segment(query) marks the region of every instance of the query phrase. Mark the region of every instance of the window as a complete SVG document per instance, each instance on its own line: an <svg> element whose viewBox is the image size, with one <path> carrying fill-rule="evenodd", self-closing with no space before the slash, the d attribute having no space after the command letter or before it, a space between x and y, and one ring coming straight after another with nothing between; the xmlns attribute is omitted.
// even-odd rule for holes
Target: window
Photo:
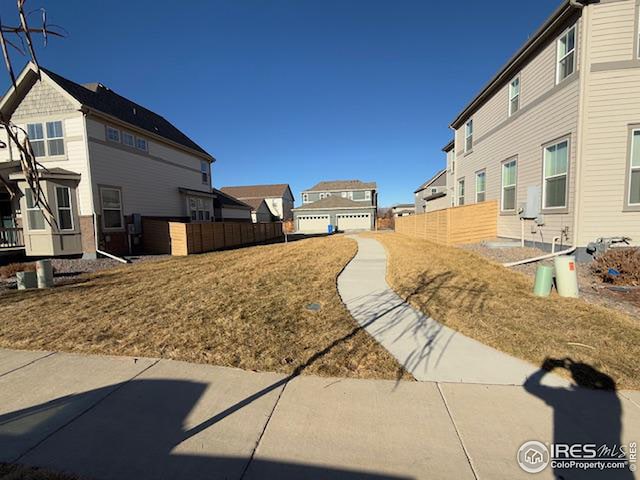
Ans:
<svg viewBox="0 0 640 480"><path fill-rule="evenodd" d="M466 123L465 128L465 152L469 152L472 150L473 144L473 120L470 120Z"/></svg>
<svg viewBox="0 0 640 480"><path fill-rule="evenodd" d="M44 214L40 206L36 204L36 197L31 188L27 188L25 191L27 216L29 228L29 230L35 231L36 230L45 230L45 221Z"/></svg>
<svg viewBox="0 0 640 480"><path fill-rule="evenodd" d="M432 187L431 189L431 193L432 195L437 193L438 191L437 187Z"/></svg>
<svg viewBox="0 0 640 480"><path fill-rule="evenodd" d="M188 204L189 214L191 221L210 221L211 217L211 203L209 199L198 198L188 197Z"/></svg>
<svg viewBox="0 0 640 480"><path fill-rule="evenodd" d="M135 148L135 140L134 135L128 132L123 131L122 134L122 142L123 144L133 148L134 146Z"/></svg>
<svg viewBox="0 0 640 480"><path fill-rule="evenodd" d="M43 127L44 126L40 123L36 124L27 124L27 134L35 156L37 157L41 157L46 155Z"/></svg>
<svg viewBox="0 0 640 480"><path fill-rule="evenodd" d="M188 201L189 206L190 218L193 221L197 221L197 200L194 198L189 198Z"/></svg>
<svg viewBox="0 0 640 480"><path fill-rule="evenodd" d="M119 143L120 141L120 132L119 130L109 126L107 126L106 129L107 139L110 141Z"/></svg>
<svg viewBox="0 0 640 480"><path fill-rule="evenodd" d="M71 202L71 191L69 187L56 187L56 194L58 226L59 230L74 230Z"/></svg>
<svg viewBox="0 0 640 480"><path fill-rule="evenodd" d="M461 206L465 204L465 180L463 179L459 179L458 182L458 205Z"/></svg>
<svg viewBox="0 0 640 480"><path fill-rule="evenodd" d="M476 201L477 203L485 201L486 185L486 171L476 172Z"/></svg>
<svg viewBox="0 0 640 480"><path fill-rule="evenodd" d="M557 79L556 83L559 83L570 75L575 71L575 63L576 59L575 54L575 45L576 27L574 25L565 32L557 41Z"/></svg>
<svg viewBox="0 0 640 480"><path fill-rule="evenodd" d="M206 161L201 161L200 164L201 179L203 184L205 184L209 185L210 183L209 177L210 167L209 163Z"/></svg>
<svg viewBox="0 0 640 480"><path fill-rule="evenodd" d="M62 121L56 121L52 122L46 122L47 142L48 154L51 156L60 155L64 155L64 144L62 126Z"/></svg>
<svg viewBox="0 0 640 480"><path fill-rule="evenodd" d="M502 168L502 187L501 210L504 211L515 211L516 199L517 168L517 162L515 159L503 163Z"/></svg>
<svg viewBox="0 0 640 480"><path fill-rule="evenodd" d="M544 208L563 208L567 206L567 202L568 154L568 140L563 141L544 148L543 185L543 200Z"/></svg>
<svg viewBox="0 0 640 480"><path fill-rule="evenodd" d="M520 77L517 77L509 83L509 117L515 113L519 110L520 82Z"/></svg>
<svg viewBox="0 0 640 480"><path fill-rule="evenodd" d="M303 203L307 203L308 201L308 194L304 193L302 196L303 199Z"/></svg>
<svg viewBox="0 0 640 480"><path fill-rule="evenodd" d="M148 151L148 143L146 139L138 137L136 137L136 148L140 150L147 151Z"/></svg>
<svg viewBox="0 0 640 480"><path fill-rule="evenodd" d="M119 229L123 228L122 198L120 189L104 187L100 189L102 206L103 225L105 229Z"/></svg>
<svg viewBox="0 0 640 480"><path fill-rule="evenodd" d="M371 199L371 192L369 191L365 191L365 199Z"/></svg>
<svg viewBox="0 0 640 480"><path fill-rule="evenodd" d="M629 197L628 201L629 205L637 206L640 205L640 129L635 129L632 131L631 146L630 173L629 178Z"/></svg>

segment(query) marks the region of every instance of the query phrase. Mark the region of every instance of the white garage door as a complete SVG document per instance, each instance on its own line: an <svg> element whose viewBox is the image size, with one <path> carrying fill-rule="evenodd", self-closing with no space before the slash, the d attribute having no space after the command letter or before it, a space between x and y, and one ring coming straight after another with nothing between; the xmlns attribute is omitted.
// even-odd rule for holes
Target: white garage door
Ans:
<svg viewBox="0 0 640 480"><path fill-rule="evenodd" d="M326 233L328 229L329 222L329 215L301 215L297 217L297 231L304 233Z"/></svg>
<svg viewBox="0 0 640 480"><path fill-rule="evenodd" d="M358 214L337 214L337 226L338 230L342 231L353 230L371 230L371 224L370 213L360 213Z"/></svg>

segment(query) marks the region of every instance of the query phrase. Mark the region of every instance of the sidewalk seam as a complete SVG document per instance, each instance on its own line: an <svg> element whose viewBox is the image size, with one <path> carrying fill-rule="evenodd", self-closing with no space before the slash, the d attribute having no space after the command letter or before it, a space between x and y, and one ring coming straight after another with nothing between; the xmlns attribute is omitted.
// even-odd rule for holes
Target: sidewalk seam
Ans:
<svg viewBox="0 0 640 480"><path fill-rule="evenodd" d="M115 388L103 397L72 418L68 421L43 438L34 445L26 450L13 460L15 463L36 449L50 438L87 413L130 382L149 370L159 363L161 359L157 359L153 363L130 378L122 382Z"/></svg>
<svg viewBox="0 0 640 480"><path fill-rule="evenodd" d="M266 421L262 430L257 440L254 448L238 480L243 480L249 468L253 461L258 448L272 418L283 394L285 390L289 383L293 379L289 379L283 386Z"/></svg>
<svg viewBox="0 0 640 480"><path fill-rule="evenodd" d="M447 402L439 382L436 382L436 386L439 392L445 407L453 426L469 465L473 475L476 480L480 479L472 461L470 454L467 449L465 445L457 425L454 419L450 408Z"/></svg>
<svg viewBox="0 0 640 480"><path fill-rule="evenodd" d="M30 361L30 362L3 373L0 376L1 377L8 375L14 372L29 366L37 362L46 358L48 358L58 353L54 351Z"/></svg>

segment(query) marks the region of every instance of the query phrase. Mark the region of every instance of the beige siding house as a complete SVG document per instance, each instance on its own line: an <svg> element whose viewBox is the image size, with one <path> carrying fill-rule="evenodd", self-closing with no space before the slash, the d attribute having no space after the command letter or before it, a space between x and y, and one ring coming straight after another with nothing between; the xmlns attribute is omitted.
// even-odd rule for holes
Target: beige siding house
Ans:
<svg viewBox="0 0 640 480"><path fill-rule="evenodd" d="M292 211L294 203L294 198L289 184L266 184L264 185L232 186L222 187L222 191L236 198L253 206L255 211L253 215L255 219L262 218L258 221L289 220L292 218ZM259 202L263 200L267 209L266 212ZM274 218L268 218L269 211Z"/></svg>
<svg viewBox="0 0 640 480"><path fill-rule="evenodd" d="M42 68L39 80L34 66L30 63L20 75L16 88L11 88L0 103L0 111L28 134L38 160L42 164L41 177L46 189L48 202L54 212L54 222L44 221L45 213L35 204L17 161L18 152L14 144L0 150L0 175L14 186L13 191L0 193L0 207L3 214L2 230L21 229L27 255L45 256L82 254L94 257L97 248L112 253L122 254L136 249L140 242L142 217L157 217L196 221L213 221L217 198L211 187L211 166L215 159L162 117L122 97L101 84L80 85ZM250 217L250 208L244 205L244 217ZM6 138L7 132L1 131L2 139ZM98 233L97 243L94 233L96 229Z"/></svg>
<svg viewBox="0 0 640 480"><path fill-rule="evenodd" d="M470 204L490 200L500 201L498 232L501 237L520 238L523 226L526 240L550 244L556 236L566 245L584 246L599 237L627 235L640 245L640 40L638 32L640 4L639 0L603 0L595 3L564 2L532 37L464 109L451 124L455 137L453 153L447 160L447 183L454 205Z"/></svg>

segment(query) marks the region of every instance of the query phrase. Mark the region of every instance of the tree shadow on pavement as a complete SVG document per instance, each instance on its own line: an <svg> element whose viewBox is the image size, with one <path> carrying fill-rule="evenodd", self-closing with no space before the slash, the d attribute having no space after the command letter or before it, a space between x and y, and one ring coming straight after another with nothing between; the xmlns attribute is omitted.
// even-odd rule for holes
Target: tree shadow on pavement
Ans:
<svg viewBox="0 0 640 480"><path fill-rule="evenodd" d="M553 445L565 444L570 446L576 444L591 444L595 446L596 458L602 458L621 463L627 460L625 452L621 451L622 441L621 437L622 427L622 404L617 394L615 381L609 376L587 364L574 361L570 358L558 359L547 358L538 371L527 379L524 385L526 391L542 400L553 409ZM626 464L623 468L609 469L602 471L596 469L584 470L573 468L554 467L555 477L559 479L570 479L574 478L585 479L597 478L618 479L633 479L634 475ZM571 375L576 385L568 387L552 387L541 384L544 376L555 369L566 369Z"/></svg>

